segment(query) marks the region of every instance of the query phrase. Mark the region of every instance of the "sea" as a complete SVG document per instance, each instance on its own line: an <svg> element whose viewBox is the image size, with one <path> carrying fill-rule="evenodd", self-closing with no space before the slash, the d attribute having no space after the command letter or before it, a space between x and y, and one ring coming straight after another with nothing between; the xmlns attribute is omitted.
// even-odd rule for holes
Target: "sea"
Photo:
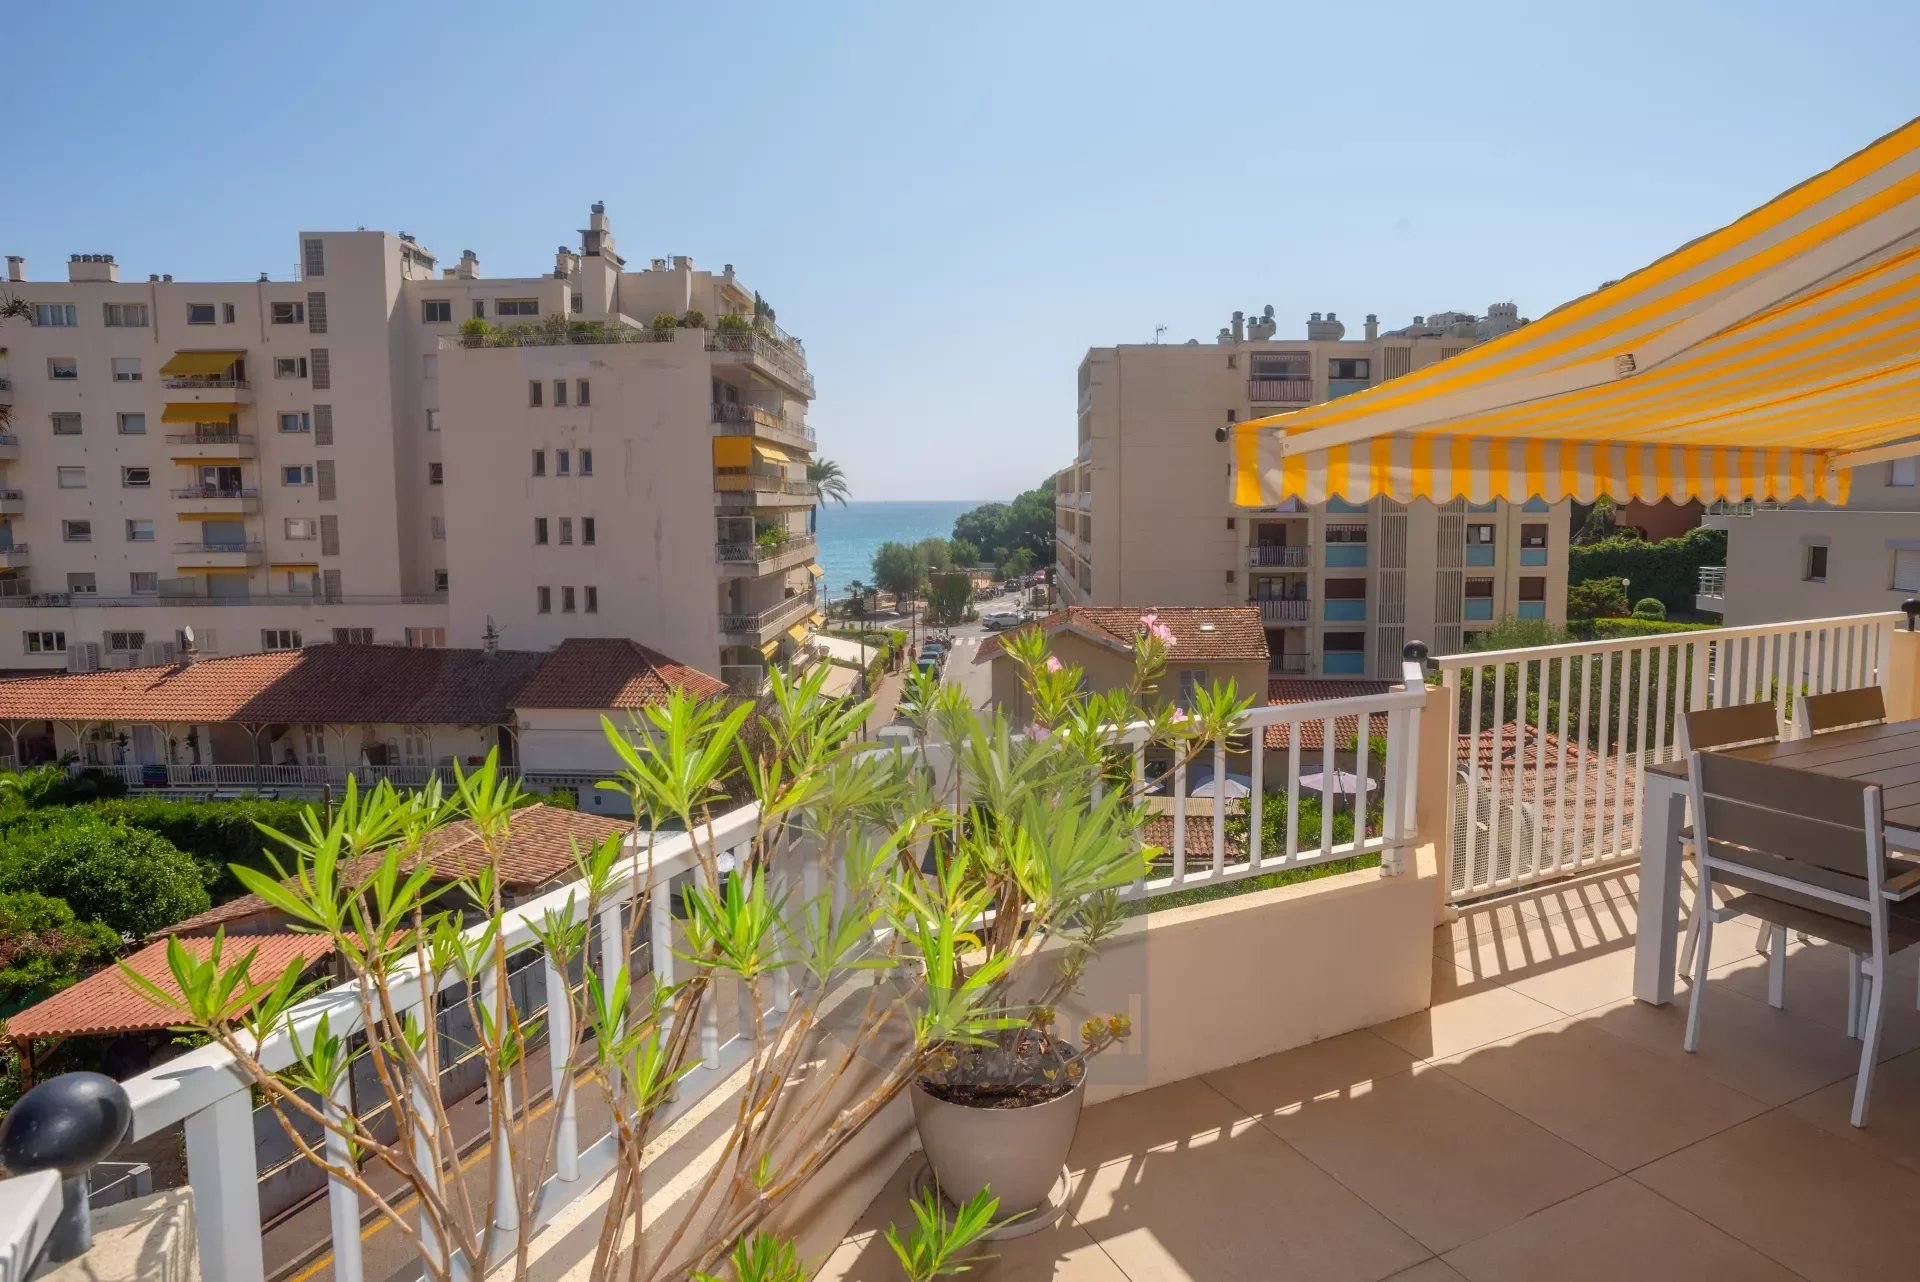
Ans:
<svg viewBox="0 0 1920 1282"><path fill-rule="evenodd" d="M929 537L951 538L956 518L987 500L947 500L939 501L853 501L844 506L823 501L817 515L818 560L824 572L823 587L833 599L844 597L850 581L870 582L872 555L881 544L890 541L913 543Z"/></svg>

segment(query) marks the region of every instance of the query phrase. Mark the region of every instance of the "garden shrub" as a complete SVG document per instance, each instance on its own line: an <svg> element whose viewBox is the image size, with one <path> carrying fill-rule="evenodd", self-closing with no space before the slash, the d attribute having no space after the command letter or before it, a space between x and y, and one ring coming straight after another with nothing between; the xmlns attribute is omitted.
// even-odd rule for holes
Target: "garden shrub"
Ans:
<svg viewBox="0 0 1920 1282"><path fill-rule="evenodd" d="M159 834L101 814L96 808L38 811L8 827L0 853L0 893L26 892L65 900L79 919L103 923L121 936L136 939L208 908L211 902L202 865Z"/></svg>

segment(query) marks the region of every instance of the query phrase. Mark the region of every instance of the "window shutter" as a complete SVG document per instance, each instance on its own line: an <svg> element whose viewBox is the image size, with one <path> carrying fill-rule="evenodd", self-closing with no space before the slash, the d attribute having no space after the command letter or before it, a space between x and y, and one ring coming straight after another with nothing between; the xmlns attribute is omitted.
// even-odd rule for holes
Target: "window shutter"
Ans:
<svg viewBox="0 0 1920 1282"><path fill-rule="evenodd" d="M326 297L325 292L309 292L307 296L307 317L311 334L324 334L328 332L327 322Z"/></svg>
<svg viewBox="0 0 1920 1282"><path fill-rule="evenodd" d="M336 556L340 555L339 531L339 516L330 514L320 516L321 555Z"/></svg>
<svg viewBox="0 0 1920 1282"><path fill-rule="evenodd" d="M342 572L335 569L328 569L322 571L322 580L323 600L329 603L339 603L343 600L342 581Z"/></svg>
<svg viewBox="0 0 1920 1282"><path fill-rule="evenodd" d="M329 349L310 349L310 367L311 387L316 390L330 390L330 356Z"/></svg>
<svg viewBox="0 0 1920 1282"><path fill-rule="evenodd" d="M316 404L313 408L313 433L316 446L332 446L334 442L332 409L330 404Z"/></svg>
<svg viewBox="0 0 1920 1282"><path fill-rule="evenodd" d="M324 276L324 253L323 242L317 238L308 238L303 240L303 261L304 275L311 278Z"/></svg>
<svg viewBox="0 0 1920 1282"><path fill-rule="evenodd" d="M337 499L335 462L330 459L323 459L316 462L316 478L318 490L318 500L323 501L333 501Z"/></svg>

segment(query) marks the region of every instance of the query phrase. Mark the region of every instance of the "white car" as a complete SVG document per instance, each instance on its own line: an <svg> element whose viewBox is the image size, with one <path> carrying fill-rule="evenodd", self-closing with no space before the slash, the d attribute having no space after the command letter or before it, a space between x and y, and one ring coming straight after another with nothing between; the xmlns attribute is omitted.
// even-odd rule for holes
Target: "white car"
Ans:
<svg viewBox="0 0 1920 1282"><path fill-rule="evenodd" d="M1020 613L1011 611L999 611L983 614L981 621L984 627L989 631L997 631L1016 626L1023 621Z"/></svg>

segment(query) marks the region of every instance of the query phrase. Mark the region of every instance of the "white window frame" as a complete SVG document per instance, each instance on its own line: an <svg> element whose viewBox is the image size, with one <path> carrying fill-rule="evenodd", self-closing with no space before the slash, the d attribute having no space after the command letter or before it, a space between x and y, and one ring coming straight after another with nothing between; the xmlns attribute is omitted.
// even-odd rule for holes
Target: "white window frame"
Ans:
<svg viewBox="0 0 1920 1282"><path fill-rule="evenodd" d="M318 537L318 522L315 518L289 517L283 521L283 534L286 539L297 541L309 541Z"/></svg>
<svg viewBox="0 0 1920 1282"><path fill-rule="evenodd" d="M429 626L405 627L404 636L405 645L411 648L444 648L446 644L446 631L445 627Z"/></svg>
<svg viewBox="0 0 1920 1282"><path fill-rule="evenodd" d="M278 431L282 434L310 434L312 430L311 411L288 411L277 414Z"/></svg>
<svg viewBox="0 0 1920 1282"><path fill-rule="evenodd" d="M72 328L78 325L78 311L77 304L69 303L41 303L34 306L34 324L36 328Z"/></svg>
<svg viewBox="0 0 1920 1282"><path fill-rule="evenodd" d="M78 381L78 357L49 357L47 361L48 379L55 381Z"/></svg>
<svg viewBox="0 0 1920 1282"><path fill-rule="evenodd" d="M59 653L64 655L66 643L64 630L30 630L23 633L23 652L27 654Z"/></svg>
<svg viewBox="0 0 1920 1282"><path fill-rule="evenodd" d="M282 465L280 471L282 487L311 487L314 483L314 469L312 465ZM293 474L296 479L288 480L289 474Z"/></svg>
<svg viewBox="0 0 1920 1282"><path fill-rule="evenodd" d="M144 412L121 412L116 417L118 435L139 436L146 436L146 416ZM129 425L137 423L137 429L130 430Z"/></svg>
<svg viewBox="0 0 1920 1282"><path fill-rule="evenodd" d="M452 313L452 299L423 299L421 303L421 318L423 324L442 324L451 323Z"/></svg>
<svg viewBox="0 0 1920 1282"><path fill-rule="evenodd" d="M154 521L149 518L126 518L125 523L125 536L127 542L147 543L155 541L158 533ZM140 527L144 527L145 537L141 537L142 531Z"/></svg>
<svg viewBox="0 0 1920 1282"><path fill-rule="evenodd" d="M1920 456L1909 456L1891 460L1888 465L1887 483L1889 487L1902 488L1910 488L1920 484Z"/></svg>
<svg viewBox="0 0 1920 1282"><path fill-rule="evenodd" d="M112 381L122 383L143 382L143 372L140 357L112 357L110 361L110 366Z"/></svg>
<svg viewBox="0 0 1920 1282"><path fill-rule="evenodd" d="M158 573L153 571L134 571L129 574L129 595L158 595Z"/></svg>
<svg viewBox="0 0 1920 1282"><path fill-rule="evenodd" d="M218 313L216 304L210 303L190 303L186 304L187 325L212 325L217 323ZM203 318L199 313L205 313Z"/></svg>
<svg viewBox="0 0 1920 1282"><path fill-rule="evenodd" d="M151 488L151 476L152 470L150 466L129 465L121 467L121 488L138 489Z"/></svg>
<svg viewBox="0 0 1920 1282"><path fill-rule="evenodd" d="M274 362L274 378L279 379L308 379L308 361L306 357L275 357Z"/></svg>
<svg viewBox="0 0 1920 1282"><path fill-rule="evenodd" d="M97 580L95 572L67 572L67 590L69 594L80 595L97 595Z"/></svg>
<svg viewBox="0 0 1920 1282"><path fill-rule="evenodd" d="M146 328L150 324L147 303L114 303L110 302L103 304L103 321L105 326L111 328Z"/></svg>
<svg viewBox="0 0 1920 1282"><path fill-rule="evenodd" d="M86 471L85 466L61 466L56 469L57 488L70 490L87 488Z"/></svg>
<svg viewBox="0 0 1920 1282"><path fill-rule="evenodd" d="M60 411L49 414L52 434L56 436L78 436L83 434L83 421L80 413L71 411Z"/></svg>
<svg viewBox="0 0 1920 1282"><path fill-rule="evenodd" d="M306 321L304 304L299 301L272 301L269 305L269 320L271 324L301 324Z"/></svg>
<svg viewBox="0 0 1920 1282"><path fill-rule="evenodd" d="M63 542L76 543L92 541L92 518L65 518L61 524Z"/></svg>
<svg viewBox="0 0 1920 1282"><path fill-rule="evenodd" d="M494 309L496 317L503 318L511 316L515 317L536 318L540 315L539 302L537 298L495 299Z"/></svg>

